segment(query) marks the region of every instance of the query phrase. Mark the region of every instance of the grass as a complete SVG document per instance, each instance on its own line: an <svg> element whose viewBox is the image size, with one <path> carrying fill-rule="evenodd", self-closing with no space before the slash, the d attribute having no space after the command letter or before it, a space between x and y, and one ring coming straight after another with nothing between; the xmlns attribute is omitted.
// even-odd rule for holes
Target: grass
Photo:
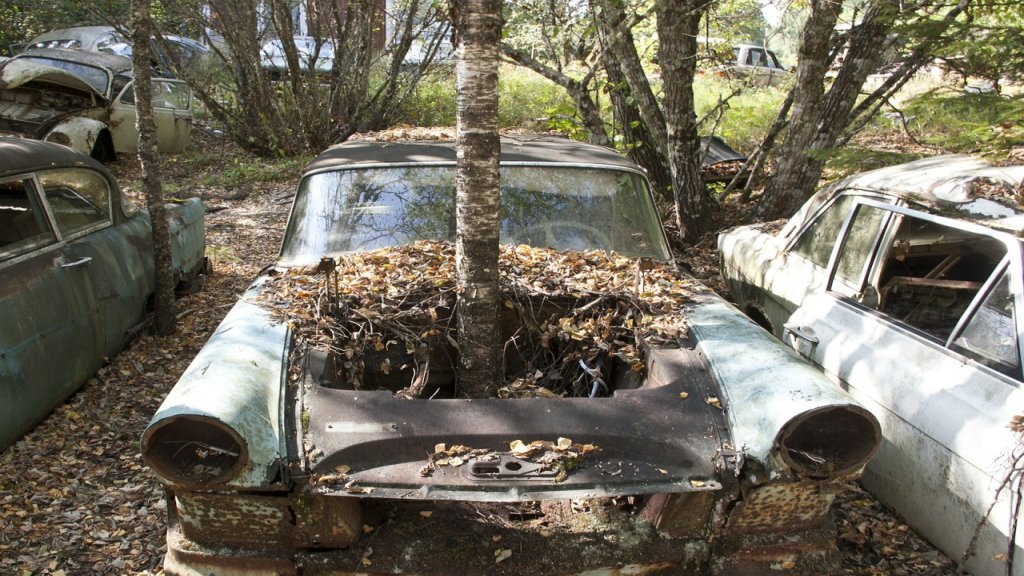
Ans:
<svg viewBox="0 0 1024 576"><path fill-rule="evenodd" d="M711 76L701 75L694 82L694 92L698 118L706 118L700 129L701 134L707 134L714 128L716 134L731 146L742 153L748 154L754 151L770 128L785 97L786 91L780 88L764 87L743 87L737 95L731 95L739 85ZM725 102L721 118L715 126L718 113L715 109L721 99Z"/></svg>
<svg viewBox="0 0 1024 576"><path fill-rule="evenodd" d="M910 130L922 142L950 152L975 154L998 157L1013 147L1024 145L1024 126L1021 121L1024 116L1024 96L1004 97L997 94L965 94L934 91L922 95L909 102L905 112Z"/></svg>
<svg viewBox="0 0 1024 576"><path fill-rule="evenodd" d="M513 66L501 66L498 83L499 99L499 128L526 128L547 129L549 120L557 121L574 115L574 106L562 88L531 71ZM438 72L421 80L414 95L406 104L403 116L405 123L417 126L454 126L456 122L456 93L454 73Z"/></svg>
<svg viewBox="0 0 1024 576"><path fill-rule="evenodd" d="M172 157L166 165L170 171L190 175L191 183L206 186L217 186L231 188L250 186L254 184L284 182L296 180L303 167L313 158L312 154L272 159L262 158L241 154L225 154L220 150L209 150L194 146L182 154Z"/></svg>

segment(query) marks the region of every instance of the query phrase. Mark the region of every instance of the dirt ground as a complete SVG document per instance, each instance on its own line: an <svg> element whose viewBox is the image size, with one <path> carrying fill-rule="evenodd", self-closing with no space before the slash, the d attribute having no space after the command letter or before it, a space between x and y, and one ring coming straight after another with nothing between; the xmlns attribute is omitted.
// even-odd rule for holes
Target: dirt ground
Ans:
<svg viewBox="0 0 1024 576"><path fill-rule="evenodd" d="M262 267L270 263L277 252L298 173L284 183L259 185L246 189L195 186L199 174L171 158L165 169L165 180L178 182L181 195L202 194L209 210L206 219L208 252L215 267L203 291L181 298L178 303L179 333L170 337L139 336L25 438L0 453L0 575L55 575L160 574L164 543L165 511L162 488L141 461L138 440L151 415L235 300ZM862 489L855 485L838 502L835 518L843 574L868 576L885 575L956 575L955 564L926 543ZM717 259L711 239L680 257L693 273L717 288ZM110 166L129 193L138 193L138 173L133 158L126 158ZM211 151L221 147L226 158L239 153L223 143L207 137L195 144ZM740 215L744 207L733 207Z"/></svg>

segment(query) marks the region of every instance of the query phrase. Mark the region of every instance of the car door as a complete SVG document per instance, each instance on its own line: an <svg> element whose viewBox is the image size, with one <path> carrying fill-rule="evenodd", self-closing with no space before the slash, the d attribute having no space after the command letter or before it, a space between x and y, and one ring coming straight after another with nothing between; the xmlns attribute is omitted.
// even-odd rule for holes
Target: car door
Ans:
<svg viewBox="0 0 1024 576"><path fill-rule="evenodd" d="M94 371L101 356L101 339L96 301L90 278L81 268L88 262L61 243L53 218L40 194L38 182L31 174L0 182L0 316L3 328L0 332L0 447L7 445L44 417L55 406L75 390L82 380Z"/></svg>
<svg viewBox="0 0 1024 576"><path fill-rule="evenodd" d="M788 238L773 236L758 244L755 250L732 251L731 258L736 259L731 265L736 266L749 281L750 286L733 288L734 296L746 311L779 338L784 337L783 326L801 303L810 295L824 290L827 280L829 263L840 233L858 194L852 190L837 194L826 202L808 219L806 224Z"/></svg>
<svg viewBox="0 0 1024 576"><path fill-rule="evenodd" d="M153 116L156 128L158 148L162 153L174 153L182 151L189 142L192 124L191 90L184 81L160 78L153 78L152 85ZM129 82L111 105L111 118L112 134L115 150L125 152L138 152L138 132L136 127L137 113L135 103L134 82Z"/></svg>
<svg viewBox="0 0 1024 576"><path fill-rule="evenodd" d="M785 327L785 339L843 386L878 417L886 441L862 479L866 487L904 516L913 527L953 558L965 551L985 510L995 502L995 490L1005 473L1006 453L1015 443L1007 424L1024 409L1020 354L1021 250L1019 241L976 226L871 201L857 202L830 263L827 289L808 297L794 313ZM1006 551L1010 514L1005 497L997 503L977 542L977 557L986 560Z"/></svg>
<svg viewBox="0 0 1024 576"><path fill-rule="evenodd" d="M142 318L152 286L153 268L149 244L150 232L148 220L139 214L126 218L116 212L115 195L119 190L99 172L86 168L75 167L41 171L37 176L47 202L53 212L58 229L66 244L65 250L79 262L80 272L88 283L94 298L99 358L112 355L122 347L129 331Z"/></svg>

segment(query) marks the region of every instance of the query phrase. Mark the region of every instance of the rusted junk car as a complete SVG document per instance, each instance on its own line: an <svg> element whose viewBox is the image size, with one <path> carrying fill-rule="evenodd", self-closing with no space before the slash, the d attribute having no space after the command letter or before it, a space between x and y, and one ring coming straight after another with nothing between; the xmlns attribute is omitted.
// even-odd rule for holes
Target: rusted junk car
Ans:
<svg viewBox="0 0 1024 576"><path fill-rule="evenodd" d="M114 160L118 152L135 153L138 145L135 101L130 58L101 52L56 48L30 50L0 62L0 135L11 135L60 143L100 160ZM191 91L184 81L162 78L153 78L153 108L159 150L166 153L178 152L187 145L191 132L192 118Z"/></svg>
<svg viewBox="0 0 1024 576"><path fill-rule="evenodd" d="M0 448L5 447L34 426L125 344L129 330L141 321L153 290L153 263L149 215L123 198L114 177L98 163L63 146L23 139L0 138ZM191 278L204 268L203 207L197 198L180 204L168 205L175 270L181 279Z"/></svg>
<svg viewBox="0 0 1024 576"><path fill-rule="evenodd" d="M971 547L973 556L967 566L976 575L1002 574L1011 544L1018 558L1012 574L1024 574L1019 532L1010 540L1014 514L1008 488L996 495L1012 467L1019 467L1019 417L1024 411L1020 348L1024 314L1021 235L1024 231L1024 213L1019 212L1024 166L994 167L968 156L930 158L858 175L818 192L777 234L758 225L736 228L719 237L725 277L736 303L752 317L820 367L874 413L881 422L885 441L864 476L863 484L950 557L958 559Z"/></svg>
<svg viewBox="0 0 1024 576"><path fill-rule="evenodd" d="M506 376L495 398L459 398L452 330L455 149L451 142L351 142L330 148L308 166L300 180L278 262L259 277L211 337L153 418L143 437L143 458L168 488L168 574L407 573L569 574L604 569L637 573L821 573L829 567L828 513L834 497L878 448L879 428L873 416L722 299L677 273L643 172L614 151L563 139L521 136L502 140L502 278Z"/></svg>

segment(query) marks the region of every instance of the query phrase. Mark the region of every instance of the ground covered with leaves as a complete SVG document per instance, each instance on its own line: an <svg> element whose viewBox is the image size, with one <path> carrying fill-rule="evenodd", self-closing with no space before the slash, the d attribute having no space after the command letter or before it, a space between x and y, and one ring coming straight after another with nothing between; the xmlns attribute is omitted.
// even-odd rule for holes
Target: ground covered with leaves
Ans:
<svg viewBox="0 0 1024 576"><path fill-rule="evenodd" d="M156 337L144 332L29 434L0 453L0 575L159 575L164 551L165 507L162 488L143 464L139 451L140 434L162 400L227 311L262 267L271 262L278 249L297 172L284 181L247 183L240 185L199 185L202 174L182 158L168 158L165 175L175 195L201 195L210 210L206 218L208 252L215 266L203 291L179 299L179 330L175 336ZM956 575L955 565L924 542L868 494L854 485L839 500L835 520L843 574L863 576L896 575ZM717 256L710 240L679 258L697 276L715 279ZM112 165L123 186L137 195L138 171L131 157ZM223 156L223 163L208 169L219 170L241 154L220 141L201 137L196 145Z"/></svg>

